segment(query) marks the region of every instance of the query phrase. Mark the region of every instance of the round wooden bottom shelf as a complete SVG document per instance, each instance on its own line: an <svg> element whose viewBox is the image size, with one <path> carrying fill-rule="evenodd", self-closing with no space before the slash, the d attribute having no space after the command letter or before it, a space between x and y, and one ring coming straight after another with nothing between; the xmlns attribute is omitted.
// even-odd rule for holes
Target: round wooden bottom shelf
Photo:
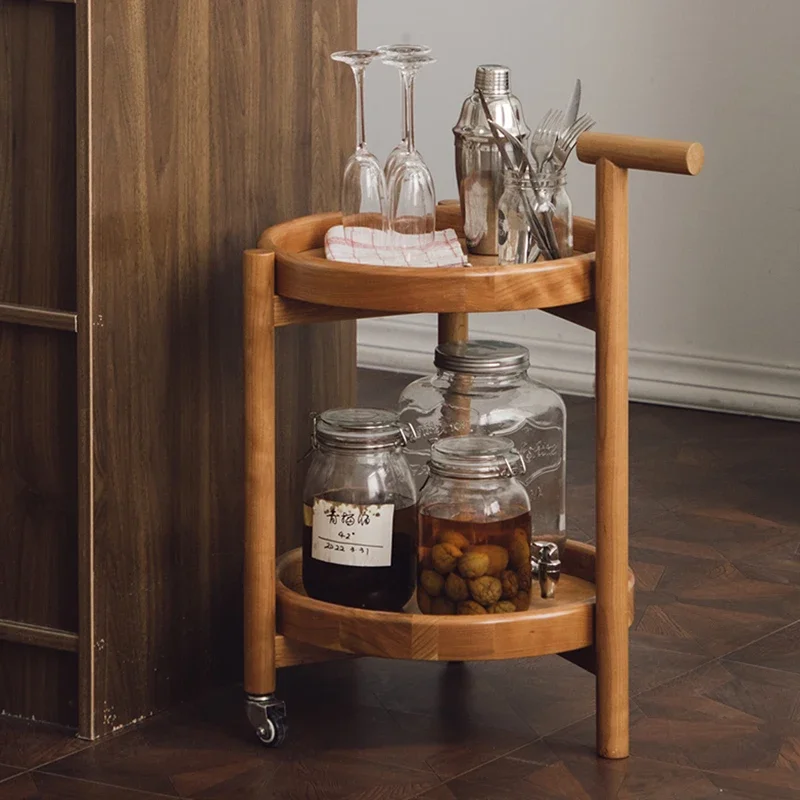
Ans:
<svg viewBox="0 0 800 800"><path fill-rule="evenodd" d="M594 584L595 548L584 544L568 541L563 560L563 572L553 601L534 596L529 611L487 616L441 616L371 611L340 606L312 599L305 594L302 582L302 556L299 548L280 557L277 566L278 632L287 638L330 650L358 655L417 660L444 661L508 659L560 653L586 647L594 643L595 588ZM632 623L634 578L629 570L628 591L629 609L628 622Z"/></svg>

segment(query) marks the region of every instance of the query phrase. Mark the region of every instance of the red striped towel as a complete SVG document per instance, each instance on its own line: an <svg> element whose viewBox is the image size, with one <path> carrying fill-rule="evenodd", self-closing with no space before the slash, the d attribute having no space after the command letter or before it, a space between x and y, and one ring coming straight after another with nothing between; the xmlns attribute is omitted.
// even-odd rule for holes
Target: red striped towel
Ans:
<svg viewBox="0 0 800 800"><path fill-rule="evenodd" d="M340 224L329 229L325 237L326 259L361 264L389 266L433 267L438 266L467 266L468 262L454 230L450 229L436 232L434 242L426 246L418 246L419 236L399 233L402 238L402 247L395 244L397 234L391 234L375 229L363 227L349 229L346 236L343 228Z"/></svg>

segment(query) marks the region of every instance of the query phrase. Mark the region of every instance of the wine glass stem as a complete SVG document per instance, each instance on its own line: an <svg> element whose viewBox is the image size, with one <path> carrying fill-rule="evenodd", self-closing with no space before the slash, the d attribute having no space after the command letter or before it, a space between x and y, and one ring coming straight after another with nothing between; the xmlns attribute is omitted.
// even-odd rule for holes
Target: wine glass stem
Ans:
<svg viewBox="0 0 800 800"><path fill-rule="evenodd" d="M414 111L414 87L416 74L416 70L412 68L405 68L401 70L404 83L405 91L405 111L408 151L413 153L415 150L415 134Z"/></svg>
<svg viewBox="0 0 800 800"><path fill-rule="evenodd" d="M401 102L402 106L401 115L402 120L401 141L404 145L408 146L409 128L407 108L407 88L405 78L401 70L400 74L401 88Z"/></svg>
<svg viewBox="0 0 800 800"><path fill-rule="evenodd" d="M364 109L364 79L365 65L352 65L356 86L356 151L366 150L365 114Z"/></svg>

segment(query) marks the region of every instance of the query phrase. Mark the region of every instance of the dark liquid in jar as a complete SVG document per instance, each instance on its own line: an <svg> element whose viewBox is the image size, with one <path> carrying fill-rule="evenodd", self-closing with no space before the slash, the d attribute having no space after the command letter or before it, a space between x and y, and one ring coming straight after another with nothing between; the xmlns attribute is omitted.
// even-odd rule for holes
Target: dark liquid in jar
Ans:
<svg viewBox="0 0 800 800"><path fill-rule="evenodd" d="M425 513L419 514L419 533L417 602L423 614L467 614L508 613L527 609L530 601L531 579L531 514L526 511L506 519L489 522L444 519Z"/></svg>
<svg viewBox="0 0 800 800"><path fill-rule="evenodd" d="M341 565L318 560L312 557L312 526L303 525L303 584L308 595L316 599L340 605L373 610L401 611L413 594L416 581L416 507L410 498L394 497L379 502L394 503L391 564L385 567ZM377 502L353 490L336 490L320 495L323 499L358 505L367 505Z"/></svg>

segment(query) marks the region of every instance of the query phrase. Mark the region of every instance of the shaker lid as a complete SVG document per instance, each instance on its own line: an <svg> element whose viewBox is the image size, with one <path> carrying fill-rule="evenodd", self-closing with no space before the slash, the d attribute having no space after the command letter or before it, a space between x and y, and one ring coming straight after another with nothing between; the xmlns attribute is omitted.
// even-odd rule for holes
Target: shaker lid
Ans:
<svg viewBox="0 0 800 800"><path fill-rule="evenodd" d="M435 349L434 363L436 367L452 372L482 375L502 375L520 371L529 367L530 362L528 349L518 344L491 340L475 340L466 342L441 344Z"/></svg>
<svg viewBox="0 0 800 800"><path fill-rule="evenodd" d="M315 418L313 438L315 442L356 450L369 450L389 448L403 445L415 439L416 435L411 426L400 422L397 413L388 410L365 408L342 408L326 410Z"/></svg>
<svg viewBox="0 0 800 800"><path fill-rule="evenodd" d="M507 94L510 90L510 71L507 66L494 64L479 65L476 69L474 85L475 91L482 91L487 95Z"/></svg>
<svg viewBox="0 0 800 800"><path fill-rule="evenodd" d="M431 449L430 469L432 473L446 477L463 478L511 477L524 473L526 468L524 460L510 439L499 437L474 435L443 438L434 443Z"/></svg>
<svg viewBox="0 0 800 800"><path fill-rule="evenodd" d="M526 139L532 132L526 122L520 101L510 92L510 69L504 65L486 64L477 67L475 74L474 90L471 95L464 100L458 120L452 131L457 138L483 142L494 145L495 139L488 125L484 111L478 95L478 89L483 93L494 121L522 140Z"/></svg>

